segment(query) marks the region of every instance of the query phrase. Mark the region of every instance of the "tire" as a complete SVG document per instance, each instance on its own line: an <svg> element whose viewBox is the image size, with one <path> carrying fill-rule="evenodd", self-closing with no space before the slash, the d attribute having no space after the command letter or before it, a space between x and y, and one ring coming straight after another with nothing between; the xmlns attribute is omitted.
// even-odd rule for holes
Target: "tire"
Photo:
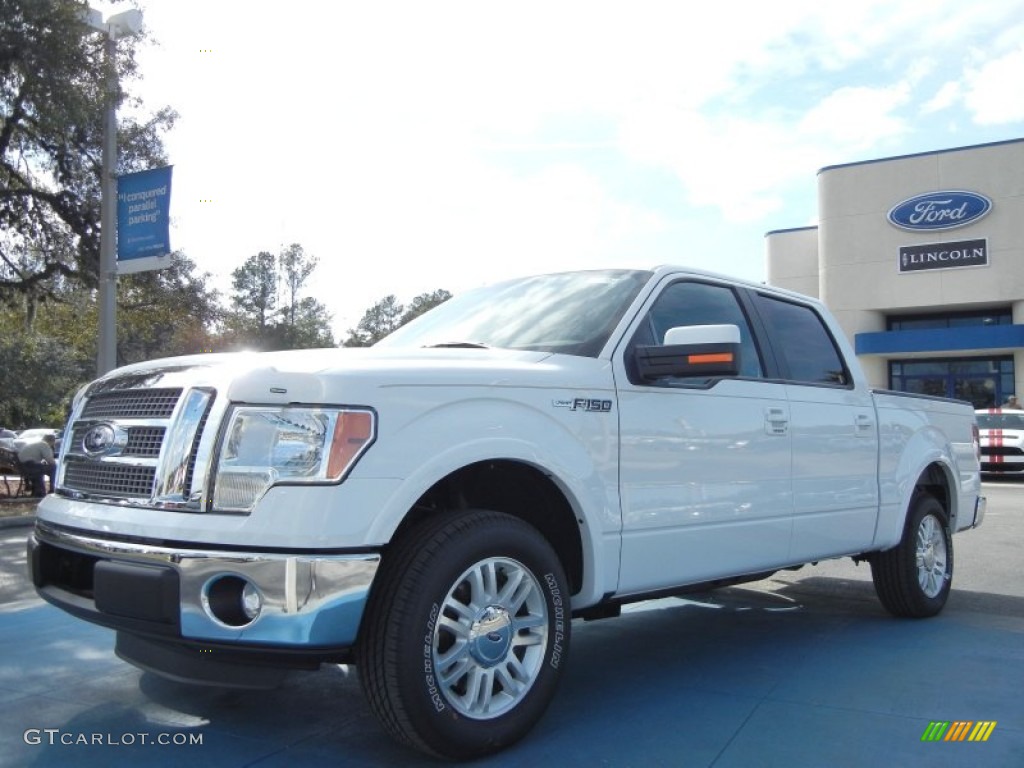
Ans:
<svg viewBox="0 0 1024 768"><path fill-rule="evenodd" d="M496 752L521 739L539 719L553 697L568 656L571 623L567 583L560 562L550 545L533 527L507 514L472 510L429 520L413 529L388 550L363 621L356 659L363 690L377 719L395 738L431 755L451 759L468 759Z"/></svg>
<svg viewBox="0 0 1024 768"><path fill-rule="evenodd" d="M897 617L923 618L937 615L946 603L951 587L953 572L953 548L948 516L941 503L934 497L925 493L918 493L912 499L902 539L895 548L876 554L871 560L872 576L876 592L883 606Z"/></svg>

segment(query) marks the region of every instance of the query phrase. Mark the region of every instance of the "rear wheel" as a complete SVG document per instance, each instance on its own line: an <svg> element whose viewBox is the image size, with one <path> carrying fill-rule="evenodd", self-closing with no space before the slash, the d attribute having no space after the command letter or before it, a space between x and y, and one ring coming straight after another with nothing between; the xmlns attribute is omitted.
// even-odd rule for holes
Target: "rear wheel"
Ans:
<svg viewBox="0 0 1024 768"><path fill-rule="evenodd" d="M877 594L884 607L895 616L919 618L932 616L940 612L948 599L953 573L953 547L947 512L939 501L929 494L919 493L912 500L903 536L899 544L892 549L874 555L871 560L872 577Z"/></svg>
<svg viewBox="0 0 1024 768"><path fill-rule="evenodd" d="M496 512L474 511L428 521L413 530L389 551L364 622L357 658L361 681L372 710L388 731L401 740L425 752L446 758L467 759L498 751L524 736L545 711L567 658L570 628L567 584L559 560L546 540L533 528L517 518Z"/></svg>

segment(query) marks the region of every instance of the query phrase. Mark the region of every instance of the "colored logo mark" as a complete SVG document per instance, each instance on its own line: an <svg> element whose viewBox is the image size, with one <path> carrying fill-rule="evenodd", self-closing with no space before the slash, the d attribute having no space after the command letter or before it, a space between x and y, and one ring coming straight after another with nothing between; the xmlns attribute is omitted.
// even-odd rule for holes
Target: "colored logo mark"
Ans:
<svg viewBox="0 0 1024 768"><path fill-rule="evenodd" d="M980 194L962 190L944 190L925 194L904 200L891 208L887 215L889 222L898 228L914 231L943 230L964 226L980 219L990 212L992 205L991 200Z"/></svg>
<svg viewBox="0 0 1024 768"><path fill-rule="evenodd" d="M998 721L931 721L922 736L920 741L970 741L979 742L988 740Z"/></svg>

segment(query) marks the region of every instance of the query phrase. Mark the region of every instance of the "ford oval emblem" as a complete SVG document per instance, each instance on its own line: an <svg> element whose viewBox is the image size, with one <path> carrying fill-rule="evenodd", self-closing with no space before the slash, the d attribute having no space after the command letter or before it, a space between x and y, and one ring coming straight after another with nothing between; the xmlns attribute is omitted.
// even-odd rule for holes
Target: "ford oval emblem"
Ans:
<svg viewBox="0 0 1024 768"><path fill-rule="evenodd" d="M94 457L103 455L111 451L117 441L117 435L114 428L108 424L97 424L89 429L82 438L82 449L89 456Z"/></svg>
<svg viewBox="0 0 1024 768"><path fill-rule="evenodd" d="M946 190L919 195L900 202L889 210L887 218L893 225L902 229L914 231L946 230L967 225L984 217L992 209L992 202L986 197L977 193L959 190Z"/></svg>

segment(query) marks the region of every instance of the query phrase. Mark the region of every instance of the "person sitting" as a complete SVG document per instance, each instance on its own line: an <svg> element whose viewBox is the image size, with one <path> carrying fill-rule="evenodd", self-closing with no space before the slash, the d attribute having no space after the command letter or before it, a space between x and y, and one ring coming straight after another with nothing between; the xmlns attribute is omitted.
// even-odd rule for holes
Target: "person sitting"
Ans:
<svg viewBox="0 0 1024 768"><path fill-rule="evenodd" d="M33 497L44 497L48 491L45 478L49 477L49 486L52 491L55 482L56 468L56 462L53 450L55 439L53 435L47 434L41 440L27 444L18 450L17 455L24 476L30 483Z"/></svg>

